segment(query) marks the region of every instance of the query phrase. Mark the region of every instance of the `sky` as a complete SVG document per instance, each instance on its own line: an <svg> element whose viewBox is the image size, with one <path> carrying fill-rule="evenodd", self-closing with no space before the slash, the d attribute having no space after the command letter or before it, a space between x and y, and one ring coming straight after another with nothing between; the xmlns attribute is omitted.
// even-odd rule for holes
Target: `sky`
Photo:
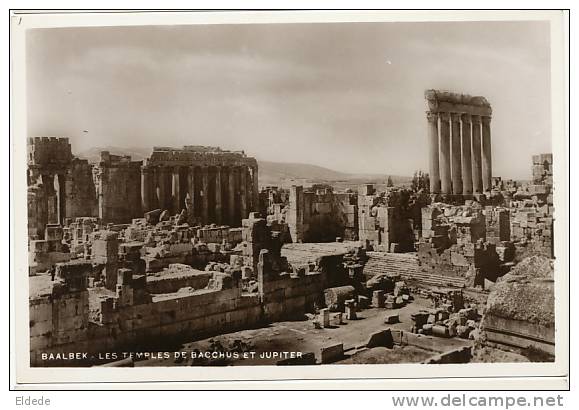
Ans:
<svg viewBox="0 0 579 410"><path fill-rule="evenodd" d="M531 178L531 155L551 151L549 22L465 22L389 23L343 23L200 25L35 29L27 31L27 114L28 136L68 136L75 154L94 147L135 147L207 145L243 151L259 160L308 163L344 172L410 175L417 169L428 170L427 124L424 91L431 88L485 96L493 107L492 132L493 175L505 178Z"/></svg>

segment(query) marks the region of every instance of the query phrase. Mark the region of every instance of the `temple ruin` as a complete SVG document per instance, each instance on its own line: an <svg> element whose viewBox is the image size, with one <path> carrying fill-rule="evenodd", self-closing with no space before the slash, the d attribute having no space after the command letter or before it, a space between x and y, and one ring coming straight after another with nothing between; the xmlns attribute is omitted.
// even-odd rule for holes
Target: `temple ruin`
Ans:
<svg viewBox="0 0 579 410"><path fill-rule="evenodd" d="M67 138L30 138L28 146L28 207L30 306L30 354L32 366L89 366L269 364L384 363L462 363L472 361L553 361L555 349L553 277L553 155L547 153L529 157L530 181L505 180L492 174L490 135L491 105L482 97L430 90L425 93L428 104L429 181L381 188L369 182L341 190L330 182L287 188L258 185L258 162L244 153L212 147L186 146L181 149L156 147L144 162L102 151L96 164L74 157ZM297 357L271 355L261 361L235 359L235 354L267 348L271 342L290 351L305 350ZM152 353L163 349L187 352L187 360L159 359ZM91 358L75 362L59 356L61 352L88 352Z"/></svg>
<svg viewBox="0 0 579 410"><path fill-rule="evenodd" d="M144 162L141 172L141 186L142 206L144 212L159 208L177 212L184 208L186 204L191 207L192 216L205 224L212 223L239 226L248 213L258 209L258 168L256 159L247 157L243 152L224 151L216 147L186 146L179 150L162 147L155 147L150 158Z"/></svg>
<svg viewBox="0 0 579 410"><path fill-rule="evenodd" d="M483 97L432 90L428 90L425 94L428 109L427 113L428 129L430 192L448 195L465 195L480 194L491 190L492 170L492 161L490 125L492 110L488 101Z"/></svg>
<svg viewBox="0 0 579 410"><path fill-rule="evenodd" d="M243 218L258 207L258 171L256 159L248 157L242 152L226 151L216 147L186 146L181 149L155 147L150 157L144 161L132 161L130 156L120 156L103 151L98 162L93 164L73 156L68 138L41 137L28 139L28 203L29 235L33 238L43 239L46 224L64 224L66 219L81 217L98 217L101 223L126 224L148 212L158 209L176 213L186 210L189 220L204 224L214 223L219 225L240 226Z"/></svg>

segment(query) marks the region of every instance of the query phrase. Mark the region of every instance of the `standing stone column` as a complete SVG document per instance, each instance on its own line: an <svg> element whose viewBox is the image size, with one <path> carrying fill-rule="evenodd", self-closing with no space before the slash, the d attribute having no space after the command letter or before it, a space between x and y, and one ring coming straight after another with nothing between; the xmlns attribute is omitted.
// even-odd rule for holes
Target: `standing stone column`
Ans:
<svg viewBox="0 0 579 410"><path fill-rule="evenodd" d="M150 208L151 210L159 208L158 194L157 190L158 182L158 171L157 167L151 167L150 170Z"/></svg>
<svg viewBox="0 0 579 410"><path fill-rule="evenodd" d="M64 174L58 174L56 175L58 187L57 195L58 211L58 223L64 226L64 220L66 216L66 183L65 179L66 179Z"/></svg>
<svg viewBox="0 0 579 410"><path fill-rule="evenodd" d="M141 170L141 187L142 207L143 213L147 212L151 210L151 170L148 166L143 166Z"/></svg>
<svg viewBox="0 0 579 410"><path fill-rule="evenodd" d="M252 166L254 167L251 167L252 184L252 188L253 204L252 211L257 212L261 211L260 210L259 197L258 174L258 167L256 166Z"/></svg>
<svg viewBox="0 0 579 410"><path fill-rule="evenodd" d="M180 198L180 167L176 166L172 170L172 204L173 213L179 213L181 209Z"/></svg>
<svg viewBox="0 0 579 410"><path fill-rule="evenodd" d="M47 175L42 175L43 187L44 185L46 200L47 198L47 219L46 223L51 224L58 223L58 201L56 192L55 187L55 177L52 173Z"/></svg>
<svg viewBox="0 0 579 410"><path fill-rule="evenodd" d="M162 211L167 209L167 189L166 185L167 179L167 168L163 166L158 168L158 191L159 207Z"/></svg>
<svg viewBox="0 0 579 410"><path fill-rule="evenodd" d="M223 223L223 217L222 213L223 209L222 204L222 180L221 182L222 167L217 165L215 175L215 218L216 218L215 222L220 225Z"/></svg>
<svg viewBox="0 0 579 410"><path fill-rule="evenodd" d="M451 118L452 146L451 145L452 155L452 192L456 195L461 195L463 191L462 182L461 148L460 123L460 115L456 113L451 113Z"/></svg>
<svg viewBox="0 0 579 410"><path fill-rule="evenodd" d="M439 159L438 113L427 112L428 128L429 161L429 169L430 191L432 193L440 193L440 182Z"/></svg>
<svg viewBox="0 0 579 410"><path fill-rule="evenodd" d="M195 214L195 205L197 200L198 200L196 196L195 195L195 166L194 168L193 166L189 168L188 177L188 184L187 182L188 190L191 202L191 215L194 216Z"/></svg>
<svg viewBox="0 0 579 410"><path fill-rule="evenodd" d="M201 168L202 182L202 220L204 224L209 224L209 167L205 166Z"/></svg>
<svg viewBox="0 0 579 410"><path fill-rule="evenodd" d="M43 184L45 191L45 195L47 202L47 219L46 223L50 224L54 224L59 223L59 212L58 193L55 186L55 182L56 176L52 174L42 175ZM45 229L45 226L42 228Z"/></svg>
<svg viewBox="0 0 579 410"><path fill-rule="evenodd" d="M462 170L463 190L463 194L470 195L473 191L472 171L471 148L471 118L470 114L461 114L462 134Z"/></svg>
<svg viewBox="0 0 579 410"><path fill-rule="evenodd" d="M473 191L476 193L483 193L482 176L481 153L481 117L478 115L472 115L472 165Z"/></svg>
<svg viewBox="0 0 579 410"><path fill-rule="evenodd" d="M440 113L440 165L441 187L442 194L451 194L451 169L450 146L450 115L447 113Z"/></svg>
<svg viewBox="0 0 579 410"><path fill-rule="evenodd" d="M235 171L235 167L230 166L228 170L228 180L229 184L228 191L228 210L229 216L228 221L229 225L233 226L237 225L235 207L236 209L236 194Z"/></svg>
<svg viewBox="0 0 579 410"><path fill-rule="evenodd" d="M482 119L482 164L483 186L483 191L490 191L492 187L492 161L491 138L490 126L491 116L484 116L480 119Z"/></svg>
<svg viewBox="0 0 579 410"><path fill-rule="evenodd" d="M240 185L239 189L240 201L241 215L241 219L245 219L248 217L247 196L247 167L243 166L239 168L240 178Z"/></svg>

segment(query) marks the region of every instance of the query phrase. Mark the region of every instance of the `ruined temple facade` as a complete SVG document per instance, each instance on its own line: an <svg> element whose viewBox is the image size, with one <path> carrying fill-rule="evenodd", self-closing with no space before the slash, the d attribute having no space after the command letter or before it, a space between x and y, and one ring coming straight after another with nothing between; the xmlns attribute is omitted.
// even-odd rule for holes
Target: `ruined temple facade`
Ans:
<svg viewBox="0 0 579 410"><path fill-rule="evenodd" d="M168 210L172 215L186 209L196 223L225 225L239 227L243 218L258 208L258 170L257 161L241 152L225 151L215 147L186 146L181 149L155 147L150 157L144 161L133 161L130 156L114 155L106 151L102 152L98 163L92 164L87 160L74 157L68 138L39 137L29 138L27 146L28 176L28 226L30 240L44 239L46 226L50 224L65 225L66 220L81 217L96 217L103 224L113 223L117 224L130 223L132 219L142 217L144 213L155 209Z"/></svg>
<svg viewBox="0 0 579 410"><path fill-rule="evenodd" d="M27 176L28 188L28 222L29 238L34 239L44 238L45 228L48 224L61 224L67 216L71 218L98 214L96 192L93 177L93 167L87 160L76 158L72 155L70 143L67 138L51 138L29 138L27 154L28 172Z"/></svg>
<svg viewBox="0 0 579 410"><path fill-rule="evenodd" d="M176 214L187 206L194 218L203 224L213 223L240 226L242 219L246 218L250 211L257 209L259 200L257 161L241 152L224 151L216 147L186 146L181 149L155 147L150 158L144 161L141 172L142 210L146 212L155 209L167 209Z"/></svg>
<svg viewBox="0 0 579 410"><path fill-rule="evenodd" d="M490 104L484 97L431 90L427 90L425 94L428 108L427 114L428 126L430 193L441 193L447 195L466 195L479 194L490 191L492 187L492 162L490 125L492 110Z"/></svg>

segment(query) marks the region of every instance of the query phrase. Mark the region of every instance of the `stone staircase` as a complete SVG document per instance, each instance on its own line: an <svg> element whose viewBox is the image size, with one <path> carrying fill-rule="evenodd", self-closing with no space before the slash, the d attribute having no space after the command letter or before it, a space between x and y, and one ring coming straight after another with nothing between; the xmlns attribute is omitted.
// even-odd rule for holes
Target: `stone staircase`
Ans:
<svg viewBox="0 0 579 410"><path fill-rule="evenodd" d="M402 279L409 281L415 281L425 285L462 288L465 287L465 278L457 276L450 276L424 272L421 267L416 253L394 253L372 252L366 252L369 258L364 267L364 275L369 278L379 274L384 275L400 275Z"/></svg>

